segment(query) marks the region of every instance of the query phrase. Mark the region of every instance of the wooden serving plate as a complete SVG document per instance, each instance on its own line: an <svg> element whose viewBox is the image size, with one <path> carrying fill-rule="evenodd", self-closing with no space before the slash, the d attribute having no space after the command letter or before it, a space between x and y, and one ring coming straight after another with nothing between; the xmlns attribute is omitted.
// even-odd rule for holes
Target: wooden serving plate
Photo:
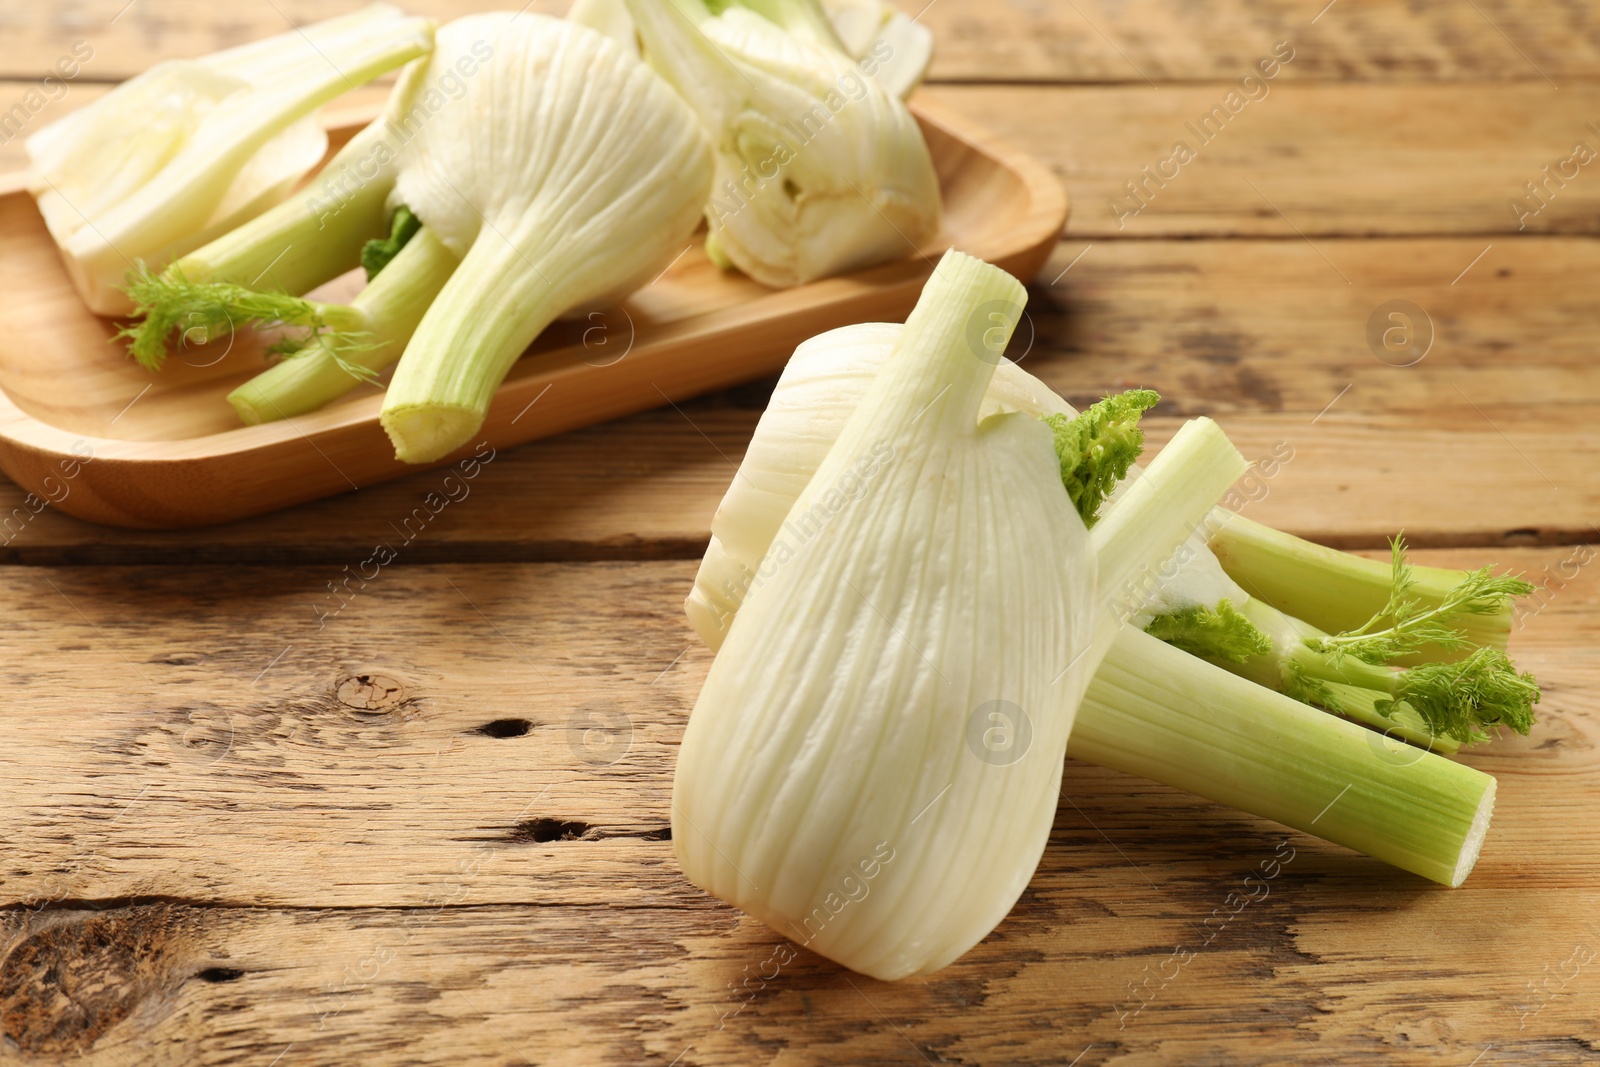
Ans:
<svg viewBox="0 0 1600 1067"><path fill-rule="evenodd" d="M379 422L382 392L367 385L316 413L269 425L242 427L224 396L264 367L261 339L244 335L182 351L156 375L143 370L113 338L119 323L90 314L78 299L20 174L0 181L0 469L36 497L80 518L121 526L174 527L222 523L387 480L420 469L397 461ZM938 170L945 200L945 227L937 240L898 262L788 290L772 290L709 263L697 242L659 278L611 311L551 326L516 366L496 395L478 439L499 449L654 407L777 372L801 340L834 327L864 321L900 321L910 312L939 252L953 245L1029 280L1046 260L1067 219L1066 192L1044 167L941 108L914 104ZM376 114L371 107L328 116L329 135L338 146ZM321 292L346 300L359 284L352 275Z"/></svg>

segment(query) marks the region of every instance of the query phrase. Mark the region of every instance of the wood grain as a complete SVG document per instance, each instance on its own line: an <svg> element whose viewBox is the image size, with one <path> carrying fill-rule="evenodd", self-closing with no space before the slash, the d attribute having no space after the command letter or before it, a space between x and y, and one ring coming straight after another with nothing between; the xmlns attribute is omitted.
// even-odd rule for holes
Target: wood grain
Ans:
<svg viewBox="0 0 1600 1067"><path fill-rule="evenodd" d="M1202 0L1176 5L1156 0L1077 0L1072 4L1016 0L898 0L933 30L937 44L933 80L1071 82L1158 82L1238 79L1279 40L1292 40L1303 53L1287 77L1348 81L1552 80L1559 84L1593 75L1600 62L1600 21L1591 5L1576 2L1520 4L1510 0L1477 0L1476 5L1310 0ZM271 5L171 0L83 0L71 5L17 5L0 24L0 76L25 78L41 70L75 40L86 40L96 51L83 76L104 80L123 79L161 59L200 55L360 7L361 0L275 0ZM498 8L494 0L411 0L405 10L442 19ZM533 0L530 10L561 14L567 0Z"/></svg>
<svg viewBox="0 0 1600 1067"><path fill-rule="evenodd" d="M149 905L0 919L13 945L11 973L0 972L0 1006L22 1063L71 1062L96 1066L296 1063L745 1065L752 1064L936 1064L1101 1065L1321 1063L1466 1064L1492 1046L1484 1062L1528 1067L1592 1065L1600 1043L1592 1009L1593 964L1544 1002L1526 987L1600 941L1582 918L1600 903L1592 893L1559 890L1544 896L1550 908L1514 925L1470 925L1462 918L1518 911L1519 891L1425 891L1298 852L1267 898L1235 918L1203 949L1195 929L1282 841L1272 833L1234 829L1232 863L1182 863L1141 878L1080 818L1051 848L1080 853L1091 888L1030 890L997 934L938 976L891 985L853 976L803 951L771 979L776 938L731 912L598 907L300 911ZM1195 954L1135 1017L1128 989L1172 968L1178 947ZM54 964L58 982L19 991L16 972Z"/></svg>
<svg viewBox="0 0 1600 1067"><path fill-rule="evenodd" d="M396 567L317 631L304 569L4 569L0 586L15 623L0 640L1 685L15 695L0 725L0 805L13 819L0 885L0 1025L26 1064L90 1052L90 1063L268 1063L288 1045L299 1062L535 1062L871 1062L1062 1063L1094 1044L1082 1063L1279 1063L1318 1048L1335 1062L1380 1055L1397 1064L1466 1060L1492 1042L1506 1063L1579 1064L1596 1052L1591 964L1538 1000L1526 986L1564 968L1578 944L1596 947L1597 827L1585 817L1600 798L1596 571L1554 585L1570 549L1496 552L1547 585L1512 648L1547 688L1536 734L1497 742L1467 758L1501 778L1501 799L1482 862L1465 888L1447 892L1331 846L1153 784L1073 762L1047 856L1017 911L975 953L933 978L884 986L802 953L740 1011L729 985L763 969L777 939L682 881L664 836L673 750L708 661L675 613L690 564ZM1204 947L1200 924L1260 862L1295 851L1267 898L1235 917ZM1482 562L1483 552L1419 553L1419 562L1456 566ZM577 709L615 732L569 736ZM1180 967L1170 961L1177 945L1197 953Z"/></svg>
<svg viewBox="0 0 1600 1067"><path fill-rule="evenodd" d="M1594 233L1600 199L1600 162L1565 167L1569 179L1550 179L1542 209L1524 185L1547 180L1542 167L1569 158L1579 140L1600 153L1600 135L1586 124L1600 121L1600 86L1577 82L1558 90L1543 82L1444 84L1293 83L1284 78L1267 84L1269 92L1196 135L1203 118L1226 102L1227 86L1198 85L1058 87L930 86L926 95L956 105L1051 165L1067 186L1075 204L1069 235L1087 238L1222 235L1268 236L1290 240L1336 235ZM1179 141L1195 154L1187 164L1167 163ZM1531 216L1508 208L1514 197L1539 210ZM1141 200L1128 194L1129 181L1143 185ZM1329 259L1338 264L1337 250L1324 248Z"/></svg>
<svg viewBox="0 0 1600 1067"><path fill-rule="evenodd" d="M1279 41L1292 41L1299 55L1283 76L1288 79L1389 82L1543 80L1547 76L1558 84L1593 76L1600 58L1600 23L1592 6L1580 3L1520 4L1504 0L1476 0L1475 4L1410 4L1387 0L1329 3L1325 0L1197 0L1179 5L1155 0L1077 0L1070 4L1018 0L900 0L909 12L927 7L921 19L934 31L937 49L931 76L936 80L1131 83L1238 80Z"/></svg>

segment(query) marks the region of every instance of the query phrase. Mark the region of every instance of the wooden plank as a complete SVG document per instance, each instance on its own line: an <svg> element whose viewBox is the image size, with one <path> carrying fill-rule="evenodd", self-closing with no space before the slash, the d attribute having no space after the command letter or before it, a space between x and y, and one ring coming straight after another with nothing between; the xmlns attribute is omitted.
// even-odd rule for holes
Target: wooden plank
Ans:
<svg viewBox="0 0 1600 1067"><path fill-rule="evenodd" d="M295 883L324 885L337 901L375 903L392 899L381 884L449 882L460 857L486 846L521 857L494 872L492 897L575 903L641 903L688 895L654 858L641 864L637 843L664 833L669 759L704 664L675 608L693 572L687 564L415 569L396 562L365 584L334 566L285 570L196 571L6 568L0 582L13 581L4 684L42 702L3 727L42 758L15 761L7 744L0 809L44 828L76 811L88 819L78 830L46 829L47 851L76 855L64 875L54 863L8 864L3 896L171 896L176 884L150 866L131 881L107 873L122 866L126 839L87 835L108 802L120 813L117 833L164 809L197 833L157 865L188 872L227 901L306 903ZM574 855L573 843L543 840L540 819L582 820L602 838L586 861L559 874L539 859ZM103 764L81 748L51 745L65 721L87 730L101 699L113 709ZM67 678L94 662L118 680L96 697ZM590 759L588 731L620 714L615 743ZM361 824L351 852L321 832L345 816ZM252 824L270 848L241 850L224 845ZM423 809L450 813L450 829L426 830ZM194 808L186 796L205 781L214 799ZM204 572L211 593L191 584ZM359 876L347 865L361 854Z"/></svg>
<svg viewBox="0 0 1600 1067"><path fill-rule="evenodd" d="M11 624L0 638L8 710L0 724L0 804L10 827L0 886L0 1030L23 1062L152 1063L428 1063L1071 1062L1283 1063L1318 1052L1333 1062L1465 1063L1492 1043L1499 1064L1589 1064L1600 1044L1593 1007L1600 830L1587 815L1600 797L1599 580L1590 566L1556 588L1568 550L1502 551L1498 560L1541 577L1547 589L1512 646L1548 694L1533 738L1501 740L1467 758L1501 778L1501 799L1482 862L1465 888L1449 892L1314 840L1136 779L1073 763L1045 862L1011 917L966 959L930 978L890 985L855 977L802 951L780 966L775 935L682 882L667 842L640 830L666 826L672 750L707 663L675 615L692 568L686 564L401 568L379 579L321 632L307 624L303 571L7 569L0 576ZM600 715L611 701L632 720L632 743L614 764L585 762L569 745L565 723L578 700ZM1266 898L1229 917L1209 944L1203 925L1263 862L1289 853ZM509 716L529 719L526 735L491 737L478 728ZM1471 566L1484 552L1420 552L1420 563Z"/></svg>
<svg viewBox="0 0 1600 1067"><path fill-rule="evenodd" d="M1577 141L1600 154L1600 134L1586 124L1600 121L1600 84L1576 82L1558 90L1541 81L1509 84L1334 84L1274 82L1261 100L1228 102L1226 85L1054 87L930 86L927 94L962 110L1051 165L1069 189L1074 207L1068 234L1089 239L1108 237L1251 235L1299 240L1333 235L1595 233L1600 184L1590 172L1600 166L1571 161ZM1564 159L1566 179L1550 178L1542 206L1524 186L1546 181L1545 164L1555 170ZM1516 197L1535 215L1509 209ZM1142 187L1137 199L1128 192L1128 182ZM1323 250L1337 264L1336 250Z"/></svg>
<svg viewBox="0 0 1600 1067"><path fill-rule="evenodd" d="M1500 84L1333 84L1274 82L1268 95L1211 127L1207 144L1191 130L1226 98L1226 85L1052 87L930 86L926 97L966 116L1049 165L1067 187L1074 208L1068 231L1072 237L1247 236L1316 241L1330 262L1348 273L1335 248L1321 247L1325 237L1480 234L1488 241L1528 233L1596 234L1600 210L1600 157L1586 166L1570 161L1577 141L1600 153L1600 93L1597 82L1570 84L1558 91L1543 82ZM34 117L28 131L95 98L105 87L79 85ZM20 137L0 147L0 171L25 166ZM1188 164L1167 163L1180 140L1196 153ZM23 94L23 85L0 82L0 101ZM1547 177L1544 167L1563 163L1569 179ZM1526 191L1529 183L1542 183L1541 202ZM1129 182L1143 183L1139 200L1127 193ZM1513 198L1527 208L1512 212ZM352 101L378 93L369 88Z"/></svg>
<svg viewBox="0 0 1600 1067"><path fill-rule="evenodd" d="M1166 83L1174 81L1239 80L1281 40L1293 44L1296 58L1283 70L1285 79L1389 82L1543 80L1547 76L1563 86L1575 78L1592 77L1600 62L1595 10L1583 5L1525 5L1503 0L1476 0L1476 5L1406 4L1393 1L1330 3L1325 0L1200 0L1179 4L1156 0L1078 0L1068 5L1027 0L899 0L909 12L927 7L921 19L934 31L937 49L931 76L936 80Z"/></svg>
<svg viewBox="0 0 1600 1067"><path fill-rule="evenodd" d="M1475 5L1411 5L1393 1L1326 5L1310 0L1198 0L1178 6L1158 0L1082 0L1070 5L1015 0L898 0L933 30L937 44L933 80L1080 82L1238 80L1280 40L1293 41L1297 54L1285 77L1383 81L1553 80L1559 84L1592 74L1600 64L1600 34L1592 8L1573 4L1520 5L1509 0L1481 0ZM95 50L82 76L105 80L123 79L161 59L196 56L360 7L360 0L278 0L273 5L211 4L188 0L87 0L70 6L15 5L0 24L0 76L25 78L42 72L72 42L83 39ZM408 11L444 19L496 8L492 0L414 0L403 5ZM567 0L534 0L531 10L561 13Z"/></svg>
<svg viewBox="0 0 1600 1067"><path fill-rule="evenodd" d="M0 728L0 806L11 818L0 907L66 900L171 898L227 905L417 907L458 880L464 860L494 852L473 879L473 903L697 907L705 901L679 877L665 842L673 753L709 662L678 609L693 576L692 563L392 567L366 585L352 582L336 615L324 583L336 569L0 569L10 628L0 640L0 682L14 697ZM1540 731L1471 753L1469 761L1507 779L1476 886L1572 886L1600 874L1600 828L1585 816L1600 798L1600 662L1589 649L1600 632L1600 580L1565 549L1420 553L1419 562L1496 563L1529 572L1546 590L1513 651L1548 687ZM1135 845L1157 863L1174 851L1198 863L1227 850L1152 818L1151 809L1205 805L1088 765L1073 765L1068 794L1124 847ZM1228 817L1212 828L1229 834L1252 820ZM1051 885L1078 864L1040 875Z"/></svg>
<svg viewBox="0 0 1600 1067"><path fill-rule="evenodd" d="M1374 872L1348 872L1298 850L1264 899L1235 916L1205 948L1199 926L1282 844L1268 832L1232 841L1232 862L1143 869L1149 884L1082 821L1052 846L1084 853L1086 875L1070 888L1030 891L996 934L958 963L932 977L890 984L851 975L801 949L789 954L765 928L727 911L579 907L294 911L153 905L0 918L13 947L0 977L0 1010L23 1063L74 1062L96 1067L281 1064L646 1064L652 1067L932 1063L1052 1065L1211 1063L1256 1067L1293 1063L1465 1064L1492 1047L1485 1063L1546 1067L1593 1065L1600 1042L1593 1006L1594 915L1600 896L1580 890L1550 891L1531 915L1521 890L1418 890ZM1150 1004L1134 1016L1130 986L1147 988ZM1542 1001L1527 988L1545 980L1551 990Z"/></svg>
<svg viewBox="0 0 1600 1067"><path fill-rule="evenodd" d="M1353 280L1347 287L1314 247L1300 241L1064 242L1040 276L1015 352L1033 372L1079 404L1130 384L1155 387L1168 398L1152 423L1154 441L1164 441L1182 415L1215 414L1252 459L1286 440L1296 453L1258 507L1261 519L1340 545L1375 545L1401 527L1419 544L1562 542L1594 537L1597 384L1588 367L1600 311L1575 280L1600 270L1600 245L1571 238L1525 238L1507 242L1449 239L1327 242L1322 247ZM757 384L502 453L473 484L471 496L418 527L409 518L441 481L433 472L228 527L185 533L102 530L49 509L31 518L19 490L0 484L0 562L230 561L359 563L380 540L396 544L406 562L454 559L505 560L686 557L702 549L713 513L765 403L768 384ZM1374 311L1391 299L1414 300L1434 322L1438 340L1420 364L1398 368L1375 357L1365 335Z"/></svg>

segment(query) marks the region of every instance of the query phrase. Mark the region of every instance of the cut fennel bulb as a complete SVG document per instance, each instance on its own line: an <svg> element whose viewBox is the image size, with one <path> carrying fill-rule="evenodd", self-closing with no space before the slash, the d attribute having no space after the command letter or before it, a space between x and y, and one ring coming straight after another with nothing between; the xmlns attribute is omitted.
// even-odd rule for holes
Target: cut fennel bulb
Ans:
<svg viewBox="0 0 1600 1067"><path fill-rule="evenodd" d="M1121 619L1149 620L1146 588L1212 603L1234 596L1239 605L1252 600L1218 568L1205 545L1205 535L1219 520L1198 521L1181 566L1160 569L1163 581L1127 583L1120 595L1102 560L1098 641L1110 644L1105 662L1090 683L1069 748L1071 754L1149 777L1312 833L1447 884L1459 884L1478 853L1492 806L1494 780L1480 772L1397 744L1146 637ZM773 573L769 546L796 538L786 514L900 337L899 325L870 324L831 331L801 345L780 380L737 473L712 522L713 536L685 609L699 636L714 650L727 638L742 600ZM983 411L1021 411L1041 417L1071 415L1071 409L1033 376L1002 360L983 403ZM1140 477L1113 498L1092 533L1101 547L1128 547L1118 529L1138 528L1124 504L1137 501ZM1345 569L1318 556L1301 569L1301 582L1336 581ZM1403 709L1378 728L1408 738L1416 717ZM1209 718L1232 725L1208 732L1195 726ZM1327 796L1319 784L1330 776L1345 778ZM1433 747L1452 751L1454 744L1434 737ZM1272 606L1257 601L1253 610L1273 612ZM1149 561L1160 564L1168 553L1159 551ZM1275 626L1295 625L1281 613ZM1164 709L1169 721L1152 730ZM1397 782L1410 791L1397 799Z"/></svg>
<svg viewBox="0 0 1600 1067"><path fill-rule="evenodd" d="M381 118L352 140L309 186L269 212L174 264L163 277L134 286L145 321L132 332L134 354L149 365L158 363L174 325L199 322L221 329L248 322L286 324L306 331L290 341L295 356L236 390L229 398L247 423L282 418L317 408L399 361L386 395L381 419L400 460L431 463L472 441L504 376L539 332L563 312L618 300L669 266L697 226L713 172L709 149L692 113L672 89L623 46L586 26L538 15L495 14L467 17L440 28L432 56L405 71ZM297 297L356 265L374 239L393 257L351 306L329 307ZM422 223L396 256L390 219L403 206ZM251 288L264 273L276 286L270 293Z"/></svg>
<svg viewBox="0 0 1600 1067"><path fill-rule="evenodd" d="M713 16L702 0L628 0L644 44L646 59L680 91L697 113L715 149L716 173L707 208L707 254L770 286L791 286L910 255L939 231L940 191L936 172L917 122L896 95L863 74L858 64L837 47L818 40L819 34L795 32L745 7L732 6Z"/></svg>
<svg viewBox="0 0 1600 1067"><path fill-rule="evenodd" d="M988 385L1026 296L1020 284L998 269L953 251L937 267L893 351L869 384L782 524L795 540L774 542L712 668L689 720L674 780L672 841L690 879L820 953L873 977L897 978L942 968L986 935L1008 912L1038 863L1057 805L1064 751L1085 680L1094 668L1095 556L1090 537L1065 494L1049 429L1031 415L981 414ZM1128 508L1170 552L1245 466L1211 423L1197 423L1150 472L1151 494ZM873 891L840 909L835 888L873 862Z"/></svg>
<svg viewBox="0 0 1600 1067"><path fill-rule="evenodd" d="M322 158L328 142L313 111L336 96L426 53L431 44L432 23L383 5L198 60L163 62L28 139L30 187L84 302L98 315L127 314L135 307L120 286L140 263L156 268L255 217L281 199Z"/></svg>

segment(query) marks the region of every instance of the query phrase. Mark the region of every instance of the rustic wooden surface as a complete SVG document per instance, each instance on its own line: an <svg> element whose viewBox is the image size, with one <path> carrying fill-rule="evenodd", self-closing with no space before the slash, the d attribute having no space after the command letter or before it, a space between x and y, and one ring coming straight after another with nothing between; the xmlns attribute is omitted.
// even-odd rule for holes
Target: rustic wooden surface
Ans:
<svg viewBox="0 0 1600 1067"><path fill-rule="evenodd" d="M46 510L0 538L0 814L0 1063L502 1063L1419 1064L1600 1063L1600 582L1583 549L1600 520L1600 374L1592 367L1600 180L1585 166L1520 231L1506 203L1581 140L1600 148L1600 11L1591 4L1096 0L935 0L922 15L941 40L929 96L994 129L1051 165L1074 198L1073 224L1032 290L1026 364L1074 400L1133 383L1160 388L1159 441L1186 415L1213 413L1251 455L1286 441L1295 453L1251 514L1329 543L1372 549L1402 526L1430 564L1497 562L1528 572L1542 591L1512 647L1546 687L1534 736L1497 741L1465 758L1501 778L1500 804L1482 862L1464 889L1446 892L1352 854L1145 782L1074 762L1045 863L1013 915L972 954L936 977L894 985L869 982L805 953L746 998L733 988L764 967L775 936L682 881L665 837L672 753L708 662L677 613L714 507L765 400L761 383L504 453L336 616L326 590L419 506L436 472L209 532L108 532ZM160 58L197 54L354 6L317 0L95 0L50 4L0 2L0 104L18 99L76 39L96 53L35 127ZM1283 39L1297 52L1280 77L1121 229L1107 202ZM1393 298L1425 308L1437 338L1416 366L1389 367L1367 348L1367 318ZM1245 876L1291 847L1295 856L1262 899L1179 969L1170 960ZM487 0L431 0L410 6L443 16L496 5ZM613 723L610 745L587 749L574 721ZM0 170L18 162L16 140L0 146ZM0 516L24 502L0 485Z"/></svg>

